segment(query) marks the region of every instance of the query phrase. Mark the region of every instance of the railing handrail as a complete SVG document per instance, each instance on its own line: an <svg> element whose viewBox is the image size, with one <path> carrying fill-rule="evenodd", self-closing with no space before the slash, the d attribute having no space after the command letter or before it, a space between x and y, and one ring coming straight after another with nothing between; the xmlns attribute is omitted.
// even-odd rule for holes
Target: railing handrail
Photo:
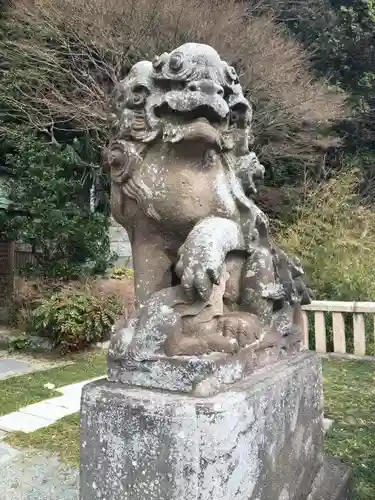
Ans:
<svg viewBox="0 0 375 500"><path fill-rule="evenodd" d="M316 300L311 302L311 304L303 306L303 310L308 311L335 312L363 313L370 313L375 314L375 302L358 302L354 301L350 302L340 301L322 301Z"/></svg>

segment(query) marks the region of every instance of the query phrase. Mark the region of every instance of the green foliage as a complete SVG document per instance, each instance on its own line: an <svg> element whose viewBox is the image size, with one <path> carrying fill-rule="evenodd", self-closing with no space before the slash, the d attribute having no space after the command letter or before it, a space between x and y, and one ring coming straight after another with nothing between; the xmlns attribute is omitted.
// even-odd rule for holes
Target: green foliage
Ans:
<svg viewBox="0 0 375 500"><path fill-rule="evenodd" d="M280 231L278 238L279 245L288 251L299 256L303 262L308 280L315 291L317 297L322 300L343 300L372 301L375 296L375 282L373 272L375 265L375 214L371 208L360 204L358 197L358 178L356 172L351 171L342 173L328 182L313 189L307 193L304 201L297 209L296 222Z"/></svg>
<svg viewBox="0 0 375 500"><path fill-rule="evenodd" d="M352 495L353 500L373 500L375 488L375 450L374 415L374 388L375 376L373 362L364 361L334 360L323 360L325 415L335 421L333 427L329 431L325 440L325 452L329 455L338 457L346 462L351 467L353 476Z"/></svg>
<svg viewBox="0 0 375 500"><path fill-rule="evenodd" d="M375 6L374 0L312 0L308 2L295 2L272 0L267 0L276 10L279 19L297 38L310 53L310 58L317 74L326 77L333 83L346 91L352 110L351 114L337 124L336 131L343 138L341 155L358 156L358 165L363 174L363 181L361 185L361 191L364 196L374 199L375 173L374 169L375 147L374 115L375 99Z"/></svg>
<svg viewBox="0 0 375 500"><path fill-rule="evenodd" d="M32 314L32 326L33 332L41 336L48 336L54 341L55 345L60 347L63 352L80 349L92 343L104 340L109 334L112 326L120 314L122 307L118 298L114 296L95 295L89 291L83 292L64 290L45 300Z"/></svg>
<svg viewBox="0 0 375 500"><path fill-rule="evenodd" d="M87 169L74 148L77 141L73 141L73 146L47 142L28 129L20 127L7 128L2 137L0 147L4 154L6 164L11 170L13 174L9 182L10 192L9 196L15 206L21 207L22 213L3 217L0 233L7 238L10 234L31 245L37 262L26 269L27 273L58 279L74 279L85 273L104 273L110 259L108 232L108 219L105 213L93 212L90 207L89 189L91 184L87 180Z"/></svg>
<svg viewBox="0 0 375 500"><path fill-rule="evenodd" d="M303 5L281 1L276 9L280 19L297 37L310 52L315 69L322 75L329 77L332 82L349 92L355 103L362 106L367 103L371 103L375 97L374 88L375 74L374 70L375 62L374 44L375 40L375 8L373 0L314 0Z"/></svg>
<svg viewBox="0 0 375 500"><path fill-rule="evenodd" d="M11 352L16 351L20 351L25 349L28 347L30 340L29 336L25 335L21 335L11 339L9 343L9 351Z"/></svg>
<svg viewBox="0 0 375 500"><path fill-rule="evenodd" d="M326 74L331 74L337 84L349 91L356 102L362 106L374 102L375 96L374 90L375 76L374 68L375 64L375 53L374 49L375 37L375 9L372 1L354 0L347 2L337 2L334 19L335 23L330 26L330 30L323 33L315 43L316 52L315 57L318 68Z"/></svg>

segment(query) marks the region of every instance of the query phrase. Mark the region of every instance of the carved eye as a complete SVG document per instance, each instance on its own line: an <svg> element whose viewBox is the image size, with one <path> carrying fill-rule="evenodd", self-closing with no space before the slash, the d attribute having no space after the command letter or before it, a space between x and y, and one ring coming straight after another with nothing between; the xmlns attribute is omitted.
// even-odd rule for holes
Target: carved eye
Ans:
<svg viewBox="0 0 375 500"><path fill-rule="evenodd" d="M183 64L183 55L180 53L174 53L170 58L169 62L169 66L170 68L173 72L177 72L182 68Z"/></svg>
<svg viewBox="0 0 375 500"><path fill-rule="evenodd" d="M137 106L143 104L145 101L147 97L148 92L146 87L143 86L138 84L139 85L135 85L132 89L132 96L131 98L132 104Z"/></svg>
<svg viewBox="0 0 375 500"><path fill-rule="evenodd" d="M144 101L144 95L140 94L134 94L133 99L133 101L135 105L142 104Z"/></svg>

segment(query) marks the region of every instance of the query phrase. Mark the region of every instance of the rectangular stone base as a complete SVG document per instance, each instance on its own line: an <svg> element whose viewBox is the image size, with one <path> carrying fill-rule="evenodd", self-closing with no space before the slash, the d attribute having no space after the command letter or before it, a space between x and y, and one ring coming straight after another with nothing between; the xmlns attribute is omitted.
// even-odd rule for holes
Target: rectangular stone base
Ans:
<svg viewBox="0 0 375 500"><path fill-rule="evenodd" d="M229 386L225 391L209 398L198 398L183 394L131 387L109 381L98 381L84 387L82 399L81 428L81 500L173 500L319 500L313 493L319 487L323 460L323 412L321 366L319 358L314 353L304 352L292 358L279 362Z"/></svg>
<svg viewBox="0 0 375 500"><path fill-rule="evenodd" d="M313 485L311 494L308 496L307 500L351 500L351 495L350 487L351 485L351 474L349 468L339 460L331 457L325 459L323 466L316 479Z"/></svg>
<svg viewBox="0 0 375 500"><path fill-rule="evenodd" d="M227 353L212 353L200 356L180 356L170 357L163 355L155 355L152 359L143 361L130 369L122 360L114 359L109 354L108 361L108 379L112 382L119 382L126 385L154 389L159 389L180 392L188 392L198 397L211 396L225 389L225 385L230 385L239 380L268 365L274 365L277 361L291 357L300 352L300 334L286 336L283 341L275 344L264 341L258 341L229 356Z"/></svg>

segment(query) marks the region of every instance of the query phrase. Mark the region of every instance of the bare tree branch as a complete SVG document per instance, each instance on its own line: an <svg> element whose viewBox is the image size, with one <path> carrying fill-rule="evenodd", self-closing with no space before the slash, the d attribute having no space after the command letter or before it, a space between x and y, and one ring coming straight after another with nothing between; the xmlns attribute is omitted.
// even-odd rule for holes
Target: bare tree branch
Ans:
<svg viewBox="0 0 375 500"><path fill-rule="evenodd" d="M254 106L256 147L264 162L277 164L286 158L315 165L321 154L314 142L320 127L343 116L345 112L345 97L331 90L325 82L312 80L305 52L293 41L286 39L270 16L258 16L259 12L269 9L270 3L277 4L277 0L254 0L247 2L211 0L11 0L7 25L14 35L0 40L0 52L7 63L6 68L0 67L0 101L38 130L70 128L79 131L99 131L104 142L109 131L107 119L111 92L116 81L123 78L134 62L174 48L179 42L196 41L212 44L223 57L235 64L242 77L242 82ZM303 127L304 122L311 123L308 131Z"/></svg>

